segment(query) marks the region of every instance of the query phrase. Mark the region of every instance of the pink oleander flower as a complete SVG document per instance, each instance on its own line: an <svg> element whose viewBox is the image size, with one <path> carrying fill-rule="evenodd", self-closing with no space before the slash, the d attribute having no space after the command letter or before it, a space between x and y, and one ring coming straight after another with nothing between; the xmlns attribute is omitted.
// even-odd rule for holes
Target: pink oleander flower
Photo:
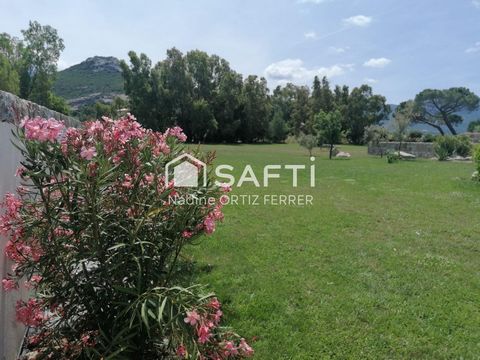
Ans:
<svg viewBox="0 0 480 360"><path fill-rule="evenodd" d="M18 177L22 177L26 170L24 167L21 166L17 168L15 172L15 176Z"/></svg>
<svg viewBox="0 0 480 360"><path fill-rule="evenodd" d="M197 329L198 341L201 345L202 344L206 343L209 339L211 336L210 329L207 325L203 324Z"/></svg>
<svg viewBox="0 0 480 360"><path fill-rule="evenodd" d="M9 213L11 217L17 214L20 209L22 205L22 201L20 199L16 198L14 194L10 193L6 193L5 195L4 202L1 204L6 208L8 215Z"/></svg>
<svg viewBox="0 0 480 360"><path fill-rule="evenodd" d="M203 227L206 234L212 234L215 230L215 221L209 216L207 216L203 223Z"/></svg>
<svg viewBox="0 0 480 360"><path fill-rule="evenodd" d="M222 206L228 204L229 202L229 196L227 195L222 195L221 197L220 195L219 202Z"/></svg>
<svg viewBox="0 0 480 360"><path fill-rule="evenodd" d="M166 136L171 136L176 137L179 141L184 142L187 140L187 136L183 133L183 129L177 126L176 127L170 128L166 130L165 135Z"/></svg>
<svg viewBox="0 0 480 360"><path fill-rule="evenodd" d="M254 351L243 338L242 338L238 347L238 348L242 354L243 355L247 357L253 356L254 352Z"/></svg>
<svg viewBox="0 0 480 360"><path fill-rule="evenodd" d="M144 176L144 182L148 185L152 184L155 178L155 175L153 173L149 173Z"/></svg>
<svg viewBox="0 0 480 360"><path fill-rule="evenodd" d="M225 184L221 184L220 187L221 191L222 191L226 193L230 192L232 191L232 187L230 185L223 183Z"/></svg>
<svg viewBox="0 0 480 360"><path fill-rule="evenodd" d="M133 183L133 179L130 175L126 174L124 176L124 181L122 183L122 187L127 188L125 189L130 189L134 187Z"/></svg>
<svg viewBox="0 0 480 360"><path fill-rule="evenodd" d="M44 334L42 333L34 335L28 337L28 344L34 346L38 345L42 340L44 338Z"/></svg>
<svg viewBox="0 0 480 360"><path fill-rule="evenodd" d="M220 323L222 315L223 315L223 312L221 310L217 310L213 315L213 320L216 325L218 325Z"/></svg>
<svg viewBox="0 0 480 360"><path fill-rule="evenodd" d="M82 341L83 346L88 347L92 347L96 345L95 337L91 335L95 333L93 332L87 332L81 335L83 336L80 337L81 343Z"/></svg>
<svg viewBox="0 0 480 360"><path fill-rule="evenodd" d="M221 306L221 304L216 297L213 297L208 304L208 306L216 310L219 310Z"/></svg>
<svg viewBox="0 0 480 360"><path fill-rule="evenodd" d="M192 326L196 325L200 320L200 315L194 310L190 311L187 311L187 317L184 318L184 322L191 325Z"/></svg>
<svg viewBox="0 0 480 360"><path fill-rule="evenodd" d="M9 291L16 289L18 288L17 284L14 280L5 278L5 279L2 280L3 289L8 292Z"/></svg>
<svg viewBox="0 0 480 360"><path fill-rule="evenodd" d="M192 237L194 233L190 231L186 230L185 229L182 233L182 237L187 238L187 239Z"/></svg>
<svg viewBox="0 0 480 360"><path fill-rule="evenodd" d="M212 220L218 220L222 221L224 219L224 215L222 211L221 212L221 207L224 206L220 204L216 206L215 207L211 213L208 215L214 219Z"/></svg>
<svg viewBox="0 0 480 360"><path fill-rule="evenodd" d="M31 277L30 281L38 283L44 278L40 275L35 274Z"/></svg>
<svg viewBox="0 0 480 360"><path fill-rule="evenodd" d="M185 349L184 345L180 345L180 347L179 345L176 351L176 355L180 358L185 358L187 354L186 347Z"/></svg>
<svg viewBox="0 0 480 360"><path fill-rule="evenodd" d="M141 126L131 114L127 114L125 118L120 119L113 122L112 132L112 136L111 141L118 142L123 145L130 141L134 139L139 139L144 137L146 133L145 129L141 127Z"/></svg>
<svg viewBox="0 0 480 360"><path fill-rule="evenodd" d="M224 354L227 356L234 356L238 355L238 350L234 343L231 341L227 341L224 346Z"/></svg>
<svg viewBox="0 0 480 360"><path fill-rule="evenodd" d="M104 130L104 126L103 125L100 121L96 120L98 121L94 121L86 123L85 122L85 126L87 130L87 134L90 136L92 136L98 133L100 133Z"/></svg>
<svg viewBox="0 0 480 360"><path fill-rule="evenodd" d="M36 327L42 324L46 319L41 304L38 299L32 298L26 302L21 300L17 301L16 308L16 316L17 320L27 326Z"/></svg>
<svg viewBox="0 0 480 360"><path fill-rule="evenodd" d="M30 281L26 281L25 284L25 285L27 289L31 289L36 288L42 279L43 279L42 276L36 274L31 277Z"/></svg>
<svg viewBox="0 0 480 360"><path fill-rule="evenodd" d="M55 142L61 133L65 128L64 123L51 118L47 120L39 117L33 119L25 118L21 121L20 127L24 128L26 140L36 140L42 142L48 141Z"/></svg>
<svg viewBox="0 0 480 360"><path fill-rule="evenodd" d="M86 146L82 147L80 154L81 157L87 160L90 160L97 155L97 154L96 150L94 146L88 147L84 147Z"/></svg>

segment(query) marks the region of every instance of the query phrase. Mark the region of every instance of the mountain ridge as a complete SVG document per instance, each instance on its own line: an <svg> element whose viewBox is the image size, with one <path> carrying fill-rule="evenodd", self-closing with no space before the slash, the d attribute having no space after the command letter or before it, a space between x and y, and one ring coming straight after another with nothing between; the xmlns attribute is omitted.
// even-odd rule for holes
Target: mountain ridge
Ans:
<svg viewBox="0 0 480 360"><path fill-rule="evenodd" d="M123 85L123 80L119 63L119 59L112 56L94 56L88 58L80 63L58 72L53 87L55 94L66 99L69 104L73 109L77 109L82 106L92 104L98 101L109 103L117 96L125 96Z"/></svg>

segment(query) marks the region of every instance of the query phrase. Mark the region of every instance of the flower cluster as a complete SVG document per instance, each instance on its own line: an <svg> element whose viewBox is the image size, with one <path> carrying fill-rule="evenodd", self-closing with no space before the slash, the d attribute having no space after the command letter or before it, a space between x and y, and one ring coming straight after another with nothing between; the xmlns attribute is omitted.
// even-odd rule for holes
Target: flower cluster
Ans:
<svg viewBox="0 0 480 360"><path fill-rule="evenodd" d="M65 128L63 122L52 119L45 120L45 119L38 117L31 119L27 117L22 120L20 127L24 128L25 134L26 139L31 140L36 140L42 142L48 141L53 142L57 140L62 132Z"/></svg>
<svg viewBox="0 0 480 360"><path fill-rule="evenodd" d="M27 302L19 300L16 305L16 316L17 320L27 326L35 327L39 327L47 318L44 311L42 302L35 298L30 298Z"/></svg>
<svg viewBox="0 0 480 360"><path fill-rule="evenodd" d="M224 333L217 331L223 314L221 310L221 303L214 297L202 307L196 309L192 309L186 312L186 316L183 321L193 328L197 337L196 341L199 345L199 349L202 359L222 360L223 359L239 359L253 356L254 351L245 339L231 332ZM177 349L176 353L179 358L184 358L188 355L184 344L180 344Z"/></svg>
<svg viewBox="0 0 480 360"><path fill-rule="evenodd" d="M204 359L242 358L254 353L244 339L220 326L222 312L217 298L205 303L203 295L193 293L184 299L181 285L185 278L179 271L187 267L178 266L183 257L179 256L184 246L215 231L216 223L223 220L221 195L231 189L215 187L209 173L204 186L193 189L176 187L172 181L167 183L165 171L169 162L185 152L186 137L181 128L175 127L160 133L143 128L131 114L117 120L107 118L83 123L80 128L67 128L59 120L35 118L23 120L16 135L25 157L16 174L25 182L17 190L17 195L7 194L1 205L3 212L0 216L0 233L8 237L5 254L13 263L11 270L1 284L6 292L18 289L22 280L26 288L34 290L34 296L26 301L19 301L16 306L17 320L28 326L38 328L29 341L29 348L51 359L67 359L121 356L134 359L140 352L145 360L173 356ZM153 306L151 301L136 309L131 306L155 291L163 291L159 296L160 302L148 312L145 306ZM217 201L182 205L171 201L171 196L194 196ZM147 320L149 314L160 314L167 304L171 304L170 318L150 324ZM178 325L177 318L184 318L183 309L190 309L185 318L189 325ZM209 164L214 158L207 156L202 161ZM169 300L168 295L176 293L180 297Z"/></svg>

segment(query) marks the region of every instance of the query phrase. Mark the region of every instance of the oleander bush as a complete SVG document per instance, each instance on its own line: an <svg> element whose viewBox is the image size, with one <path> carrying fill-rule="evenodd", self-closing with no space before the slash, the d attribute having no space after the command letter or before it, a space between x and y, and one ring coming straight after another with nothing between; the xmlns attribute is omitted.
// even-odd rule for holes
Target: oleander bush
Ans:
<svg viewBox="0 0 480 360"><path fill-rule="evenodd" d="M215 186L211 174L207 173L206 185L195 188L178 188L164 178L167 163L184 152L185 135L178 126L161 133L146 130L129 115L115 121L107 118L97 121L84 123L81 128L65 128L62 122L37 118L24 120L15 133L17 147L25 158L17 172L23 181L16 194L7 194L3 202L4 212L0 220L0 231L9 237L5 253L14 262L8 277L2 281L5 291L14 290L25 283L31 290L32 297L16 304L17 320L33 329L26 342L31 355L39 359L169 359L177 358L200 359L237 359L252 355L253 351L246 341L230 329L221 326L222 315L221 304L215 296L206 292L202 286L183 286L179 263L183 247L214 231L216 222L222 220L222 192L229 189ZM213 159L212 155L193 154L208 165ZM182 197L194 197L200 201L184 203L174 201ZM199 183L203 183L203 171L199 170Z"/></svg>

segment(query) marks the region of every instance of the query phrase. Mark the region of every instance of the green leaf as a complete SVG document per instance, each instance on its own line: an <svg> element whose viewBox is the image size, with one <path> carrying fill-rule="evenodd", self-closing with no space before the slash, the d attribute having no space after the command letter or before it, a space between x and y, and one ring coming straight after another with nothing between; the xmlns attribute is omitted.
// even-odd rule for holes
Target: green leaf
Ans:
<svg viewBox="0 0 480 360"><path fill-rule="evenodd" d="M158 311L158 321L160 326L162 324L163 314L164 309L166 305L167 300L167 296L166 298L165 296ZM159 296L159 299L161 299L161 296Z"/></svg>

